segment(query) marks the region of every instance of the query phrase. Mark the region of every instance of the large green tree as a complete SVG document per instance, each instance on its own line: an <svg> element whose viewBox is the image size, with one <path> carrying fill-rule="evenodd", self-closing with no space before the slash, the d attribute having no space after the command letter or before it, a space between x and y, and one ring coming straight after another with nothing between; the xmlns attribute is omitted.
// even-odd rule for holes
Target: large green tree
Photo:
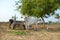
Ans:
<svg viewBox="0 0 60 40"><path fill-rule="evenodd" d="M15 3L19 6L17 7L20 12L24 15L28 14L27 15L29 16L33 16L39 18L39 17L43 20L43 24L45 28L45 23L44 18L50 16L54 14L54 11L58 9L59 8L60 0L19 0L18 3ZM22 5L19 5L20 4Z"/></svg>

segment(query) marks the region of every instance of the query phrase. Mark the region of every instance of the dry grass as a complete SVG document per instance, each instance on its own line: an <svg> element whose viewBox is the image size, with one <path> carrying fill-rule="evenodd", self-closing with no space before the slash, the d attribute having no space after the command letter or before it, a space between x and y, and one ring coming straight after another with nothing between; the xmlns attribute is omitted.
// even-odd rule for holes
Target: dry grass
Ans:
<svg viewBox="0 0 60 40"><path fill-rule="evenodd" d="M9 33L6 33L3 37L2 35L2 40L60 40L60 32L54 32L42 31L36 31L38 32L34 31L30 31L30 34L28 35L13 35Z"/></svg>
<svg viewBox="0 0 60 40"><path fill-rule="evenodd" d="M60 40L60 29L56 29L60 27L60 25L45 25L51 29L45 30L47 29L40 29L39 31L29 30L16 30L8 29L8 25L4 25L6 24L0 26L0 40ZM30 32L26 35L24 34L23 36L22 34L20 35L15 34L15 35L12 33L10 33L14 31L19 32L19 31L23 31L27 32L25 31ZM42 25L41 24L41 26L42 26Z"/></svg>

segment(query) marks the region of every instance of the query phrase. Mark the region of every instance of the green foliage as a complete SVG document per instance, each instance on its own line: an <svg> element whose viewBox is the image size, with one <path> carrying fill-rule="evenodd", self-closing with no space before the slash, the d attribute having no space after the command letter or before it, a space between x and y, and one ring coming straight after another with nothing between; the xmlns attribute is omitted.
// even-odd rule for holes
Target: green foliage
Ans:
<svg viewBox="0 0 60 40"><path fill-rule="evenodd" d="M26 15L37 17L44 17L49 16L55 13L53 12L59 7L59 3L60 1L58 0L21 0L20 3L22 3L22 5L18 5L18 11L19 9L23 15L24 15L28 14ZM58 3L58 1L59 1L59 2ZM18 2L18 3L19 3L20 2ZM20 10L20 9L21 9L22 10Z"/></svg>
<svg viewBox="0 0 60 40"><path fill-rule="evenodd" d="M30 33L26 31L11 31L13 32L9 32L15 35L28 35Z"/></svg>

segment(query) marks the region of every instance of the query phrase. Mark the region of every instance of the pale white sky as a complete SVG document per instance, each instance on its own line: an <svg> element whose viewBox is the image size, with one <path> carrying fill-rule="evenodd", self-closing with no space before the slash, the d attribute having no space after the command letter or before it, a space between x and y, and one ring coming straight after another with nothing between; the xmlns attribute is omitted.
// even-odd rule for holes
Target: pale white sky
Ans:
<svg viewBox="0 0 60 40"><path fill-rule="evenodd" d="M0 21L8 21L8 19L9 19L16 14L18 18L16 19L20 20L21 15L18 11L14 10L16 9L15 5L15 1L18 1L16 0L0 0Z"/></svg>
<svg viewBox="0 0 60 40"><path fill-rule="evenodd" d="M16 7L15 6L15 1L19 1L17 0L0 0L0 22L4 21L8 21L10 18L16 14L18 18L17 19L17 20L21 20L21 17L20 19L21 15L18 11L15 11ZM57 20L52 17L48 17L50 18L46 19L46 21L50 21L48 20L52 21L56 21ZM60 13L60 10L58 10L57 13Z"/></svg>

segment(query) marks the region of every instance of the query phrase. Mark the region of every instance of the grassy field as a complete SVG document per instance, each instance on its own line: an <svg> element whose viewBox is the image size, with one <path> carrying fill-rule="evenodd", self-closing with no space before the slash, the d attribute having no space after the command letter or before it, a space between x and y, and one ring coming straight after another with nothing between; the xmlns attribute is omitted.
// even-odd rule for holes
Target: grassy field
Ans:
<svg viewBox="0 0 60 40"><path fill-rule="evenodd" d="M39 25L39 29L38 31L30 30L16 30L8 29L8 22L7 24L5 23L1 23L0 26L0 40L60 40L60 25L56 24L57 25L46 25L46 27L50 28L48 29L40 29L41 26L42 28L42 25ZM32 26L32 28L33 28L33 27Z"/></svg>

